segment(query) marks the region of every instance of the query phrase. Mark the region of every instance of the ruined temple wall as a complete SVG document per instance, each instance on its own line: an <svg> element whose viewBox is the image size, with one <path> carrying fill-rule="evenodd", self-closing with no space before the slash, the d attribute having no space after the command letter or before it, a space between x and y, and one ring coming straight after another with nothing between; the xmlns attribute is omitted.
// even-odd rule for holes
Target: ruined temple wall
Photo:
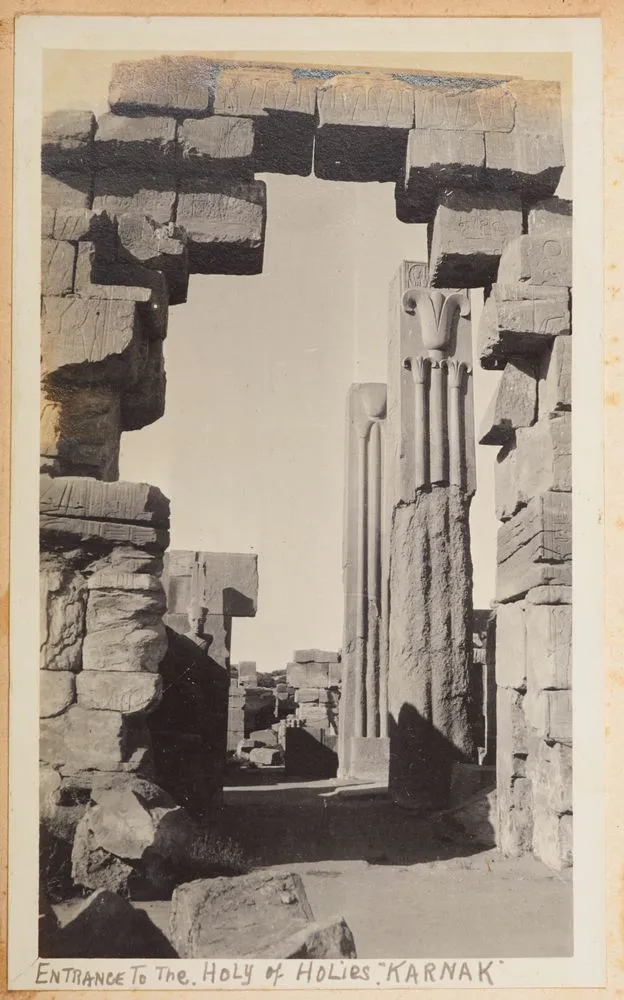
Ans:
<svg viewBox="0 0 624 1000"><path fill-rule="evenodd" d="M572 571L571 372L572 350L570 304L571 266L571 205L555 199L535 207L528 215L528 232L511 245L501 259L497 281L485 305L480 330L483 367L504 366L500 384L481 431L481 443L500 446L496 461L496 512L499 519L496 601L497 767L499 846L508 856L531 852L555 869L572 864Z"/></svg>

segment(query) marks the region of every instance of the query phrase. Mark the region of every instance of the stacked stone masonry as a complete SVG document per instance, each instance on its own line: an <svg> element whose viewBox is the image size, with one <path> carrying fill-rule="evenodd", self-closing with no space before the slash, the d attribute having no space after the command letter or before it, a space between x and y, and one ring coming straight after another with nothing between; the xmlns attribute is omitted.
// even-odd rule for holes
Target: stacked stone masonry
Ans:
<svg viewBox="0 0 624 1000"><path fill-rule="evenodd" d="M570 584L569 471L564 447L569 430L570 236L566 207L552 199L564 164L558 85L508 78L456 77L393 71L258 65L180 56L121 63L114 69L106 115L68 110L49 115L43 126L41 383L42 561L42 786L45 802L76 802L63 783L72 777L153 769L147 719L156 719L165 661L173 643L189 642L227 675L230 618L255 612L253 581L212 589L196 563L189 601L173 587L166 625L161 561L168 542L168 502L155 487L117 482L120 433L148 425L165 412L164 347L169 306L186 301L190 273L256 274L262 269L267 210L265 185L255 175L273 171L341 180L395 182L397 217L429 226L429 260L416 275L404 273L391 337L387 415L366 446L366 462L387 462L389 489L378 496L376 476L368 481L381 526L355 542L362 575L365 562L375 570L366 588L346 587L365 618L345 623L345 699L356 739L394 742L395 792L400 800L413 772L413 745L405 737L400 707L430 690L428 677L444 677L439 723L453 757L472 758L464 701L470 642L470 576L467 517L474 478L469 360L461 354L466 334L421 364L423 341L409 345L408 328L441 330L451 312L453 336L469 327L465 289L492 285L480 331L482 365L506 370L488 436L502 447L497 502L502 520L498 601L525 605L527 636L543 613L526 607L561 607ZM556 686L510 688L542 742L526 757L526 774L511 775L500 798L532 799L533 849L546 859L564 856L570 811L538 789L549 789L545 774L564 773L567 686ZM412 430L423 384L438 405L445 389L455 432L445 437L437 416L420 439ZM453 606L447 653L434 647L437 627L414 633L419 614ZM430 564L432 589L422 588L417 566ZM422 677L411 663L422 639ZM392 674L392 653L411 649L407 663L399 656ZM357 652L373 642L380 651L371 658ZM413 539L424 539L432 551L415 552ZM521 752L504 756L510 772Z"/></svg>
<svg viewBox="0 0 624 1000"><path fill-rule="evenodd" d="M286 682L289 688L294 689L294 698L296 705L295 718L307 727L316 730L324 730L337 735L339 727L338 716L342 670L340 655L336 652L317 649L296 650L293 657L294 662L288 663L286 670Z"/></svg>
<svg viewBox="0 0 624 1000"><path fill-rule="evenodd" d="M496 464L496 507L499 520L496 627L497 723L497 774L500 848L510 856L531 851L554 869L572 864L572 717L571 380L571 204L553 198L533 207L528 217L528 232L507 248L500 261L497 280L485 305L480 333L482 365L504 367L497 392L481 430L481 443L500 446Z"/></svg>

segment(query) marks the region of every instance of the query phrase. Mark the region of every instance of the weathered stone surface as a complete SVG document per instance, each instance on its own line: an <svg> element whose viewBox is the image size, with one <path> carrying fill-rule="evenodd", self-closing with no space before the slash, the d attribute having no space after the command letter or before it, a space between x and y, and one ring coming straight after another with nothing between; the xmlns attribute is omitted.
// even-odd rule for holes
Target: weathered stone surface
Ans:
<svg viewBox="0 0 624 1000"><path fill-rule="evenodd" d="M55 671L77 671L81 669L83 640L87 594L86 580L81 573L66 567L61 557L46 556L41 565L40 576L40 668Z"/></svg>
<svg viewBox="0 0 624 1000"><path fill-rule="evenodd" d="M94 210L107 212L111 217L118 218L126 212L140 212L162 225L173 222L176 197L176 181L173 174L151 174L147 171L134 172L109 169L98 171L95 181L93 204Z"/></svg>
<svg viewBox="0 0 624 1000"><path fill-rule="evenodd" d="M522 215L520 199L517 195L454 190L441 195L433 224L430 253L430 280L432 285L442 288L481 287L495 281L499 260L505 246L522 233Z"/></svg>
<svg viewBox="0 0 624 1000"><path fill-rule="evenodd" d="M179 230L171 226L161 226L141 212L127 211L120 216L118 222L119 241L123 249L134 261L138 261L146 267L163 273L167 285L169 305L175 305L186 301L188 286L188 256L185 242Z"/></svg>
<svg viewBox="0 0 624 1000"><path fill-rule="evenodd" d="M130 115L161 114L177 116L195 115L202 116L209 113L214 93L215 72L213 63L207 59L185 55L179 56L162 56L155 59L120 62L114 66L109 91L109 104L114 113Z"/></svg>
<svg viewBox="0 0 624 1000"><path fill-rule="evenodd" d="M322 671L326 664L335 663L339 661L339 655L336 651L332 651L319 649L303 649L294 651L294 660L296 663L311 664L316 664Z"/></svg>
<svg viewBox="0 0 624 1000"><path fill-rule="evenodd" d="M69 294L73 291L73 278L76 253L75 247L70 242L47 239L43 239L42 243L41 258L41 295L50 295L61 296Z"/></svg>
<svg viewBox="0 0 624 1000"><path fill-rule="evenodd" d="M561 414L550 419L540 420L531 427L520 428L516 435L516 480L520 501L525 502L545 491L568 492L572 490L571 421L571 414Z"/></svg>
<svg viewBox="0 0 624 1000"><path fill-rule="evenodd" d="M460 804L449 813L448 817L454 828L453 833L459 832L462 837L472 843L487 847L496 847L497 813L497 794L495 788L485 789L485 788Z"/></svg>
<svg viewBox="0 0 624 1000"><path fill-rule="evenodd" d="M420 193L424 199L429 200L432 189L439 185L462 188L476 185L482 176L485 159L484 133L440 128L417 128L410 131L408 139L405 173L405 187L410 194Z"/></svg>
<svg viewBox="0 0 624 1000"><path fill-rule="evenodd" d="M250 553L221 553L195 552L191 550L174 550L166 553L163 583L167 594L167 606L169 613L189 613L189 609L202 609L200 619L207 615L223 615L231 617L254 617L257 610L258 584L258 570L257 555Z"/></svg>
<svg viewBox="0 0 624 1000"><path fill-rule="evenodd" d="M572 603L572 586L538 586L528 592L525 599L527 603L535 604L568 605Z"/></svg>
<svg viewBox="0 0 624 1000"><path fill-rule="evenodd" d="M528 214L528 231L530 235L546 233L556 230L567 236L572 236L572 201L556 197L552 197L543 200L532 206Z"/></svg>
<svg viewBox="0 0 624 1000"><path fill-rule="evenodd" d="M482 368L495 367L501 361L513 360L526 355L539 355L549 347L554 337L570 334L571 326L568 289L558 286L536 286L525 282L514 285L493 285L491 293L484 305L479 328L479 352Z"/></svg>
<svg viewBox="0 0 624 1000"><path fill-rule="evenodd" d="M311 703L304 703L297 711L297 717L304 721L307 728L315 728L326 729L333 728L331 725L327 706Z"/></svg>
<svg viewBox="0 0 624 1000"><path fill-rule="evenodd" d="M511 603L499 605L496 614L496 681L498 686L513 688L519 691L525 690L527 682L527 642L525 606L523 600Z"/></svg>
<svg viewBox="0 0 624 1000"><path fill-rule="evenodd" d="M250 740L255 742L256 746L277 747L278 745L278 740L277 733L272 729L254 731L250 735Z"/></svg>
<svg viewBox="0 0 624 1000"><path fill-rule="evenodd" d="M548 492L533 499L514 517L502 525L498 533L497 601L508 601L535 587L551 584L568 586L571 582L571 494Z"/></svg>
<svg viewBox="0 0 624 1000"><path fill-rule="evenodd" d="M179 163L182 170L186 173L203 173L207 171L213 176L224 176L232 178L249 177L253 174L254 126L252 120L247 118L216 115L205 119L187 119L179 126L178 137Z"/></svg>
<svg viewBox="0 0 624 1000"><path fill-rule="evenodd" d="M137 173L174 169L176 154L176 120L172 117L158 117L150 115L141 117L124 117L118 114L106 113L98 119L98 125L95 137L95 154L99 168L117 169Z"/></svg>
<svg viewBox="0 0 624 1000"><path fill-rule="evenodd" d="M555 337L551 349L543 354L541 362L540 378L538 390L539 402L539 417L546 417L553 413L571 408L572 352L572 342L570 338L564 337Z"/></svg>
<svg viewBox="0 0 624 1000"><path fill-rule="evenodd" d="M297 931L305 929L313 918L300 876L287 873L274 873L269 870L231 878L219 878L195 881L178 886L173 893L170 922L170 938L181 958L234 958L260 954L280 936L289 937Z"/></svg>
<svg viewBox="0 0 624 1000"><path fill-rule="evenodd" d="M162 679L159 674L107 670L103 671L85 670L78 675L76 682L77 698L79 705L86 709L95 709L120 712L126 715L145 714L158 704L162 695Z"/></svg>
<svg viewBox="0 0 624 1000"><path fill-rule="evenodd" d="M452 762L473 759L475 751L468 719L469 705L468 667L472 650L471 579L468 522L469 501L458 488L433 487L430 492L419 493L413 503L395 507L392 527L390 588L392 594L389 635L390 790L395 800L417 809L444 808L448 800Z"/></svg>
<svg viewBox="0 0 624 1000"><path fill-rule="evenodd" d="M528 604L526 613L527 633L527 656L529 684L535 689L566 689L571 687L572 610L570 605L564 604L551 606L544 604Z"/></svg>
<svg viewBox="0 0 624 1000"><path fill-rule="evenodd" d="M161 554L169 543L169 531L164 528L147 526L121 521L108 521L53 515L40 517L40 534L46 545L64 545L71 546L96 543L108 546L117 545L130 546Z"/></svg>
<svg viewBox="0 0 624 1000"><path fill-rule="evenodd" d="M414 126L414 91L412 85L401 80L374 74L361 74L356 73L337 76L324 82L319 88L318 95L319 126L316 133L314 170L317 176L327 179L361 181L390 181L398 179L404 167L408 132Z"/></svg>
<svg viewBox="0 0 624 1000"><path fill-rule="evenodd" d="M90 592L86 616L86 634L83 646L83 670L136 672L156 672L167 649L167 638L162 619L166 606L163 591L94 590Z"/></svg>
<svg viewBox="0 0 624 1000"><path fill-rule="evenodd" d="M329 664L329 687L337 687L342 684L343 672L343 664L339 662Z"/></svg>
<svg viewBox="0 0 624 1000"><path fill-rule="evenodd" d="M40 718L45 718L57 716L64 712L72 703L75 697L75 685L74 674L69 671L59 671L47 669L40 672L40 693L39 712Z"/></svg>
<svg viewBox="0 0 624 1000"><path fill-rule="evenodd" d="M55 173L73 169L88 169L91 165L95 119L91 111L75 110L58 110L46 116L43 123L42 136L42 163L47 173Z"/></svg>
<svg viewBox="0 0 624 1000"><path fill-rule="evenodd" d="M516 428L531 426L537 416L537 372L535 361L518 359L514 362L507 362L494 395L483 419L479 434L479 443L486 445L502 445L512 438Z"/></svg>
<svg viewBox="0 0 624 1000"><path fill-rule="evenodd" d="M521 236L508 245L501 256L497 278L499 284L513 284L519 282L529 282L536 285L572 286L572 238L559 230L554 230L549 232L536 233Z"/></svg>
<svg viewBox="0 0 624 1000"><path fill-rule="evenodd" d="M86 959L104 958L127 959L165 959L178 957L175 951L165 936L152 922L144 911L136 909L118 894L101 888L87 898L69 922L51 936L48 948L40 953L46 957Z"/></svg>
<svg viewBox="0 0 624 1000"><path fill-rule="evenodd" d="M561 870L571 866L573 862L573 824L572 815L568 813L559 816L543 808L538 802L534 810L534 822L532 848L535 855L552 869Z"/></svg>
<svg viewBox="0 0 624 1000"><path fill-rule="evenodd" d="M507 521L517 513L521 506L517 483L516 462L517 455L516 448L511 445L500 450L496 458L494 469L495 497L495 512L498 520Z"/></svg>
<svg viewBox="0 0 624 1000"><path fill-rule="evenodd" d="M545 690L529 687L525 701L526 717L535 731L537 736L546 740L572 746L572 694L570 690Z"/></svg>
<svg viewBox="0 0 624 1000"><path fill-rule="evenodd" d="M44 209L42 223L42 237L46 237L60 241L76 242L93 237L94 227L102 232L105 228L103 218L91 209L68 207L61 207Z"/></svg>
<svg viewBox="0 0 624 1000"><path fill-rule="evenodd" d="M53 209L89 209L91 205L91 193L92 179L90 174L76 171L64 170L54 175L42 173L42 201L44 206Z"/></svg>
<svg viewBox="0 0 624 1000"><path fill-rule="evenodd" d="M119 389L105 385L77 387L43 383L41 388L40 451L40 472L54 472L55 476L85 476L113 482L118 478L119 447L121 432L121 401Z"/></svg>
<svg viewBox="0 0 624 1000"><path fill-rule="evenodd" d="M235 183L203 182L204 190L199 191L197 182L183 181L177 207L177 223L186 233L191 273L257 273L261 272L266 214L266 188L263 182Z"/></svg>
<svg viewBox="0 0 624 1000"><path fill-rule="evenodd" d="M533 783L533 794L535 806L554 814L559 815L572 812L573 793L572 748L558 743L548 743L538 738L532 742L527 771Z"/></svg>
<svg viewBox="0 0 624 1000"><path fill-rule="evenodd" d="M514 124L514 99L506 85L467 88L440 84L436 86L416 86L414 90L415 104L415 125L417 129L453 130L479 133L492 130L504 132L512 131Z"/></svg>
<svg viewBox="0 0 624 1000"><path fill-rule="evenodd" d="M508 81L505 86L515 103L513 129L509 131L486 131L486 179L489 184L512 190L517 188L532 199L552 195L555 191L565 164L562 128L560 83L553 81L533 81L519 79Z"/></svg>
<svg viewBox="0 0 624 1000"><path fill-rule="evenodd" d="M351 736L349 754L349 771L361 781L388 782L390 746L389 737L359 737Z"/></svg>
<svg viewBox="0 0 624 1000"><path fill-rule="evenodd" d="M307 77L302 73L295 73L287 68L249 65L238 68L220 68L215 88L214 115L227 115L251 117L267 117L272 111L314 117L318 82L312 75Z"/></svg>
<svg viewBox="0 0 624 1000"><path fill-rule="evenodd" d="M510 857L517 857L532 850L533 842L533 810L531 780L521 776L508 778L504 762L497 766L497 773L500 777L497 782L498 829L497 836L497 846L504 855Z"/></svg>
<svg viewBox="0 0 624 1000"><path fill-rule="evenodd" d="M276 766L283 763L283 755L281 749L263 746L252 749L249 754L249 759L250 763L262 766Z"/></svg>
<svg viewBox="0 0 624 1000"><path fill-rule="evenodd" d="M295 694L295 699L297 703L319 703L319 688L299 688Z"/></svg>
<svg viewBox="0 0 624 1000"><path fill-rule="evenodd" d="M64 477L52 478L43 475L40 479L40 510L42 515L138 523L166 527L169 522L169 501L158 488L144 483L132 483L126 482L102 483L90 478Z"/></svg>
<svg viewBox="0 0 624 1000"><path fill-rule="evenodd" d="M525 710L527 698L524 694L510 687L498 686L497 691L497 751L500 759L504 758L506 762L505 767L512 776L525 776L526 772L525 762L529 749L529 732Z"/></svg>
<svg viewBox="0 0 624 1000"><path fill-rule="evenodd" d="M72 705L65 713L54 718L40 720L40 760L55 765L69 763L78 765L82 768L90 768L111 770L126 760L126 733L123 716L116 712L103 712L86 710L77 705Z"/></svg>
<svg viewBox="0 0 624 1000"><path fill-rule="evenodd" d="M324 923L311 923L306 927L285 939L279 935L259 953L255 950L247 957L279 959L284 958L333 959L357 957L355 942L351 931L343 917L328 918Z"/></svg>

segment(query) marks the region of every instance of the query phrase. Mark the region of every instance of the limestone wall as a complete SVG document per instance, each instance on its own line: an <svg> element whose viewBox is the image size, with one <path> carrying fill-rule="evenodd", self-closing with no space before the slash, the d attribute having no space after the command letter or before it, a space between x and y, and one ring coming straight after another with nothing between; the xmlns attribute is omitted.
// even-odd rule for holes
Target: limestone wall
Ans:
<svg viewBox="0 0 624 1000"><path fill-rule="evenodd" d="M481 442L501 447L496 460L496 505L499 518L496 629L497 725L497 774L500 848L509 856L531 851L555 869L572 863L572 703L571 644L572 640L571 379L571 204L554 199L535 206L528 215L528 232L508 247L501 259L497 281L485 304L480 334L483 367L505 366L500 384L482 429Z"/></svg>

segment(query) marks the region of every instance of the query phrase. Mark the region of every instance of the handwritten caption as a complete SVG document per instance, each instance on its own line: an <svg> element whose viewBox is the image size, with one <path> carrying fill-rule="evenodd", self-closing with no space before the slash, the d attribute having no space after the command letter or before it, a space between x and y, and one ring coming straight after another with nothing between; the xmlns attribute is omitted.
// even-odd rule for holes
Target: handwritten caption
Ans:
<svg viewBox="0 0 624 1000"><path fill-rule="evenodd" d="M503 964L502 960L443 961L381 960L362 962L351 960L289 960L273 962L261 961L180 961L161 964L157 962L79 961L61 960L38 960L34 985L41 987L55 986L84 989L173 988L204 989L210 987L236 988L263 987L301 988L318 986L363 987L442 985L496 985L495 973Z"/></svg>

